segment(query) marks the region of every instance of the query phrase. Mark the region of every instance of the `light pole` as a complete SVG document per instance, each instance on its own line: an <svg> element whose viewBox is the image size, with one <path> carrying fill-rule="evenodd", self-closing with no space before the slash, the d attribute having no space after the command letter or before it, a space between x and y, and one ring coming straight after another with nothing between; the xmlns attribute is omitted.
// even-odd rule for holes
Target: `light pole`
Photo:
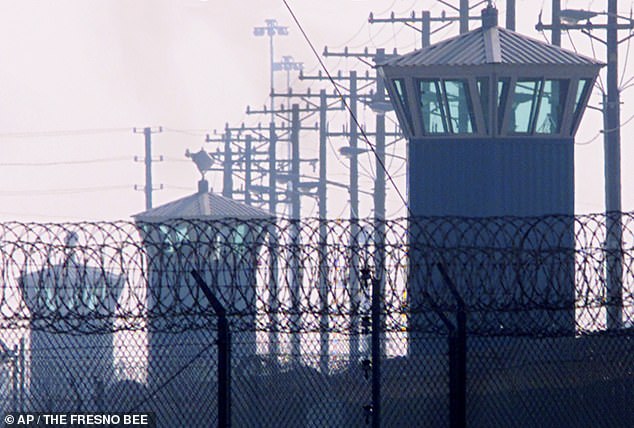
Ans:
<svg viewBox="0 0 634 428"><path fill-rule="evenodd" d="M290 72L294 70L299 71L303 70L303 63L293 61L293 56L282 56L282 61L273 63L274 71L286 71L286 76L287 88L290 92Z"/></svg>
<svg viewBox="0 0 634 428"><path fill-rule="evenodd" d="M274 55L274 44L273 40L275 35L284 36L288 35L288 27L278 25L276 19L265 19L266 26L260 27L254 27L254 36L269 36L270 68L270 95L271 93L270 101L271 121L274 122L274 100L273 96L274 90L274 72L275 68Z"/></svg>

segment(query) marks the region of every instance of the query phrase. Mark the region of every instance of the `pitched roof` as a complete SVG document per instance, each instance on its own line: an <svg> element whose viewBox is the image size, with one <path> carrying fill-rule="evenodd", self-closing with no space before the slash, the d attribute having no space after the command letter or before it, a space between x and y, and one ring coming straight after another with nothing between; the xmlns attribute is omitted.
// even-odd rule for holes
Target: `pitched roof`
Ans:
<svg viewBox="0 0 634 428"><path fill-rule="evenodd" d="M273 215L264 210L241 203L229 198L209 192L199 192L132 216L135 220L149 222L176 219L201 219L208 220L233 219L268 219L273 218Z"/></svg>
<svg viewBox="0 0 634 428"><path fill-rule="evenodd" d="M483 27L419 50L392 58L381 65L390 66L422 66L443 65L470 66L490 64L539 65L603 65L600 61L574 53L556 46L533 39L498 26Z"/></svg>

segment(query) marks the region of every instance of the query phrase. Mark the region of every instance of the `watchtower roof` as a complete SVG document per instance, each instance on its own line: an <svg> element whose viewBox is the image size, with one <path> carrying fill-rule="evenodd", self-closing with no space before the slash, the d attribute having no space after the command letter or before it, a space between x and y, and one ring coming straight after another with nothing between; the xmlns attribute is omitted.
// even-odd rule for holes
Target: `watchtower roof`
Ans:
<svg viewBox="0 0 634 428"><path fill-rule="evenodd" d="M266 211L208 191L203 187L202 191L196 193L135 215L132 217L137 221L148 222L152 222L177 219L199 219L206 220L239 219L243 220L254 219L270 219L275 216Z"/></svg>
<svg viewBox="0 0 634 428"><path fill-rule="evenodd" d="M388 66L407 67L444 65L449 66L473 66L489 64L528 65L564 65L577 66L584 65L599 66L603 63L594 59L575 53L559 47L536 40L498 26L486 27L482 27L410 53L393 57L379 65Z"/></svg>

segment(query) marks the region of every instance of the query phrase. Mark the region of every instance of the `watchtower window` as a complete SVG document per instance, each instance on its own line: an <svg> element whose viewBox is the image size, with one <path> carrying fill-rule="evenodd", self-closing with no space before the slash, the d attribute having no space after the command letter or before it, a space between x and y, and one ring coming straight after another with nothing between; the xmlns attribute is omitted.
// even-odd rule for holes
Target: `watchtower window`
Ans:
<svg viewBox="0 0 634 428"><path fill-rule="evenodd" d="M537 119L535 130L536 134L560 134L562 117L568 90L568 80L544 80L540 103L538 108Z"/></svg>
<svg viewBox="0 0 634 428"><path fill-rule="evenodd" d="M498 132L502 133L503 120L507 102L510 83L510 78L503 78L497 81L497 114Z"/></svg>
<svg viewBox="0 0 634 428"><path fill-rule="evenodd" d="M488 133L489 132L490 112L489 90L490 92L489 77L481 77L477 79L477 84L478 94L480 98L480 102L485 126L485 132Z"/></svg>
<svg viewBox="0 0 634 428"><path fill-rule="evenodd" d="M529 133L532 127L537 109L537 103L541 89L541 80L518 80L516 84L512 100L512 108L510 120L510 130L514 133Z"/></svg>
<svg viewBox="0 0 634 428"><path fill-rule="evenodd" d="M423 121L425 129L425 133L430 134L444 134L448 133L448 124L445 104L442 99L443 98L441 88L440 81L434 80L422 80L420 83L420 96Z"/></svg>
<svg viewBox="0 0 634 428"><path fill-rule="evenodd" d="M405 87L404 79L394 79L393 83L395 91L398 97L398 101L405 117L407 124L411 133L413 130L412 116L410 111L406 92Z"/></svg>
<svg viewBox="0 0 634 428"><path fill-rule="evenodd" d="M588 94L592 87L592 83L591 79L580 79L578 82L576 95L575 98L573 118L571 132L574 132L584 110L584 105L587 98Z"/></svg>
<svg viewBox="0 0 634 428"><path fill-rule="evenodd" d="M424 79L418 81L420 102L424 128L426 134L471 134L475 132L472 103L469 94L467 81L463 80L435 79Z"/></svg>
<svg viewBox="0 0 634 428"><path fill-rule="evenodd" d="M555 79L518 79L514 88L508 129L514 134L560 134L562 118L568 89L569 80Z"/></svg>

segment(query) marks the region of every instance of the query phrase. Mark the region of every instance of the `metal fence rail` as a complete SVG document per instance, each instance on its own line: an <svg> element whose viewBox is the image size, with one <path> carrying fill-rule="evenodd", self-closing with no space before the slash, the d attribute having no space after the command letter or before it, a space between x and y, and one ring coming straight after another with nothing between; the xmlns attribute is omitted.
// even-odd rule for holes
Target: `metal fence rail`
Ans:
<svg viewBox="0 0 634 428"><path fill-rule="evenodd" d="M633 367L634 213L621 214L621 248L605 245L609 234L604 215L527 218L427 218L359 222L303 220L201 222L185 220L155 223L0 224L0 327L2 343L0 393L3 410L92 411L154 411L160 426L209 426L218 423L217 314L190 273L196 270L225 310L231 332L231 420L234 426L412 426L450 426L458 408L469 426L630 426ZM620 263L618 282L610 267L614 259Z"/></svg>

